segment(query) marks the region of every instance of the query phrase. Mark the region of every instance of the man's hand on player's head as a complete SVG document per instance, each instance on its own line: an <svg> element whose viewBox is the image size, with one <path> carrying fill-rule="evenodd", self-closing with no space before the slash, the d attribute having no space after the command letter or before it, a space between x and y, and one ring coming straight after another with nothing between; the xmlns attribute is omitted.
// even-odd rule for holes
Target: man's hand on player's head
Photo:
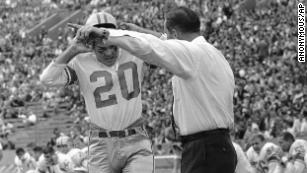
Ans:
<svg viewBox="0 0 307 173"><path fill-rule="evenodd" d="M103 28L99 28L91 26L84 26L76 24L68 23L68 26L72 28L77 30L77 32L73 42L73 46L78 53L84 53L92 51L97 43L101 43L105 44L106 40L107 40L109 35L109 31L107 29Z"/></svg>

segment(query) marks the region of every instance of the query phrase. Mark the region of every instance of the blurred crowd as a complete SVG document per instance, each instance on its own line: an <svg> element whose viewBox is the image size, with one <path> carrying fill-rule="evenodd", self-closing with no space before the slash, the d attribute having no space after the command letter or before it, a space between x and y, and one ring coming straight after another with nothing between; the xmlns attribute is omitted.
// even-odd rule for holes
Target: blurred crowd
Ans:
<svg viewBox="0 0 307 173"><path fill-rule="evenodd" d="M7 0L0 5L0 111L1 138L11 133L12 124L6 122L7 119L15 118L23 119L25 124L36 124L40 116L48 117L47 114L35 115L27 108L28 103L41 102L44 110L59 107L64 104L66 108L75 119L76 127L68 134L56 135L48 144L49 148L40 148L41 153L51 151L52 146L57 146L57 139L61 136L69 136L69 141L77 138L82 145L86 145L88 129L87 125L88 117L85 110L83 98L80 94L77 86L69 87L62 90L45 88L38 83L38 76L42 70L49 62L63 51L72 39L73 35L68 29L56 40L52 40L43 32L34 37L27 37L26 31L55 12L61 9L83 9L87 15L93 12L104 10L109 12L120 21L135 23L140 26L163 33L164 13L176 5L183 5L188 6L199 13L202 23L201 27L203 34L208 41L221 50L231 65L235 76L236 86L234 96L234 105L235 127L233 131L234 141L246 151L255 144L255 136L264 135L264 141L273 142L277 145L276 139L285 132L289 132L294 138L304 138L307 134L307 66L303 63L298 63L296 48L297 39L296 18L296 1L279 0L265 1L260 1L255 9L244 10L240 5L240 1L204 0L177 0L171 1L153 0L98 0ZM175 154L180 152L180 144L178 138L178 132L174 132L172 126L172 92L170 79L173 75L158 67L149 65L145 75L142 89L143 109L143 115L146 119L149 133L154 145L155 155ZM17 153L27 153L27 149L19 149ZM79 23L85 22L80 19Z"/></svg>

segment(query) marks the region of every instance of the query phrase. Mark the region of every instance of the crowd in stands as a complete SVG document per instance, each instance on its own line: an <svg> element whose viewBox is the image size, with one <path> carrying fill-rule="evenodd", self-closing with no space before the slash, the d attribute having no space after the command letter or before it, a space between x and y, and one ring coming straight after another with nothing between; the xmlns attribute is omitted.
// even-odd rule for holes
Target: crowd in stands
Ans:
<svg viewBox="0 0 307 173"><path fill-rule="evenodd" d="M240 145L245 152L254 146L256 138L261 133L265 139L260 142L273 142L278 145L276 138L285 132L289 132L295 139L307 136L307 66L303 63L298 63L296 49L297 38L296 19L296 1L278 0L269 1L253 10L246 11L240 8L239 1L218 1L178 0L173 3L163 1L133 0L120 1L108 0L99 1L95 0L70 0L66 1L52 0L39 1L31 0L10 0L0 6L0 112L1 142L5 148L14 148L7 137L16 130L7 120L13 118L22 119L27 126L38 123L40 115L36 115L27 108L28 103L38 102L42 103L43 109L56 108L64 104L69 105L65 107L75 119L76 127L68 134L62 134L56 129L54 135L47 148L35 149L40 153L58 153L51 149L57 145L57 140L64 136L69 136L69 140L80 149L88 142L88 117L85 110L84 103L77 86L69 87L62 90L54 89L48 89L39 84L38 77L42 70L49 62L63 51L73 36L70 30L56 40L49 40L45 33L39 34L35 37L27 38L26 31L59 9L83 9L88 15L93 12L103 10L110 12L120 21L135 23L140 26L163 33L164 12L171 8L176 4L188 6L199 13L201 17L203 34L208 41L221 50L232 67L235 77L236 86L234 96L234 105L235 127L233 131L234 141ZM143 115L147 121L149 134L155 146L155 154L174 154L180 152L180 144L172 128L172 103L171 74L160 68L150 65L145 74L142 91L143 107ZM23 157L29 150L18 148L16 152L19 158ZM30 153L37 162L39 158ZM249 161L253 162L252 156L248 156ZM48 117L46 113L41 116Z"/></svg>

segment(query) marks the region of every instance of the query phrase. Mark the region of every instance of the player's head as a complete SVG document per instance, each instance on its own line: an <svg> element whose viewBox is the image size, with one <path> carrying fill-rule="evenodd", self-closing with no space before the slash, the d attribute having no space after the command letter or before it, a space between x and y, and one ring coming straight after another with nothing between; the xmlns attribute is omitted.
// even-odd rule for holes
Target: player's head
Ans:
<svg viewBox="0 0 307 173"><path fill-rule="evenodd" d="M192 34L196 34L199 35L200 29L200 21L199 17L195 12L190 9L186 7L177 7L166 14L164 26L164 29L170 39L177 39L186 40L186 35Z"/></svg>
<svg viewBox="0 0 307 173"><path fill-rule="evenodd" d="M16 151L16 155L19 159L23 161L24 159L25 161L25 153L26 153L24 149L22 148L17 148Z"/></svg>
<svg viewBox="0 0 307 173"><path fill-rule="evenodd" d="M284 152L288 152L292 144L295 140L294 136L290 133L288 132L284 132L280 139L279 138L279 143L281 147Z"/></svg>
<svg viewBox="0 0 307 173"><path fill-rule="evenodd" d="M103 45L103 44L98 42L94 42L94 51L98 60L99 61L104 64L108 66L112 66L115 62L118 56L118 47L113 45L107 46ZM100 28L100 27L107 28L115 28L117 27L116 20L111 14L104 12L98 12L100 13L95 13L90 15L86 22L86 25L89 25Z"/></svg>
<svg viewBox="0 0 307 173"><path fill-rule="evenodd" d="M56 142L56 146L58 151L64 154L67 154L68 152L72 147L72 139L70 137L66 136L62 136L58 138L57 138Z"/></svg>
<svg viewBox="0 0 307 173"><path fill-rule="evenodd" d="M58 163L58 159L54 149L52 148L54 147L48 146L44 148L43 151L44 157L47 163L47 164L56 165Z"/></svg>
<svg viewBox="0 0 307 173"><path fill-rule="evenodd" d="M265 139L263 135L262 134L258 134L254 136L252 140L252 145L254 150L259 153L265 142Z"/></svg>

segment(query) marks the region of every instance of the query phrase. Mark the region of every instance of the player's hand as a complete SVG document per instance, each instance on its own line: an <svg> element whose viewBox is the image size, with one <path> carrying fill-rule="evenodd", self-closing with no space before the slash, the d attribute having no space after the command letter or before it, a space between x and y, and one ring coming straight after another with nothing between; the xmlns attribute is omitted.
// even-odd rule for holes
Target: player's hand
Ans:
<svg viewBox="0 0 307 173"><path fill-rule="evenodd" d="M119 28L122 29L126 30L137 31L137 32L142 28L132 23L130 23L122 22L121 24L120 22Z"/></svg>
<svg viewBox="0 0 307 173"><path fill-rule="evenodd" d="M75 52L80 53L84 53L91 52L93 49L93 45L87 44L79 40L75 37L72 42L71 48L74 49Z"/></svg>
<svg viewBox="0 0 307 173"><path fill-rule="evenodd" d="M99 28L91 26L84 26L76 24L68 23L68 26L72 28L77 29L76 39L81 42L82 42L86 45L90 43L95 41L104 42L107 40L110 34L108 30L104 28Z"/></svg>

